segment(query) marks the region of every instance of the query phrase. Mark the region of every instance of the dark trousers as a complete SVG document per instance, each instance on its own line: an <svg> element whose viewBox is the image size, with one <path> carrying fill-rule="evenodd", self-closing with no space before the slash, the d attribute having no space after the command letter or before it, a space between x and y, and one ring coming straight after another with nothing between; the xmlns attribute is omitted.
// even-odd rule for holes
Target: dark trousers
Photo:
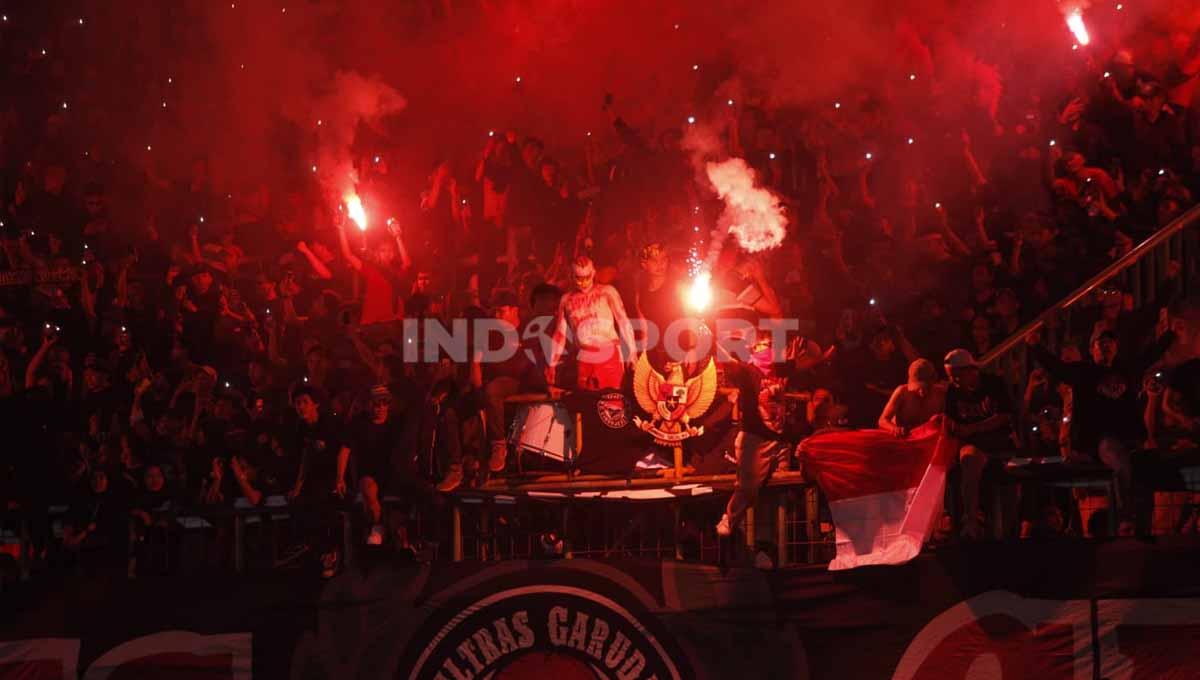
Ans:
<svg viewBox="0 0 1200 680"><path fill-rule="evenodd" d="M735 441L735 450L737 461L737 473L734 491L727 505L726 513L731 524L740 521L746 510L756 502L759 491L782 461L786 458L791 447L784 441L763 438L748 432L742 431L737 434Z"/></svg>
<svg viewBox="0 0 1200 680"><path fill-rule="evenodd" d="M320 554L334 552L342 545L343 513L347 507L346 501L330 493L314 492L300 495L290 506L290 511L300 532L300 536L310 543L314 550Z"/></svg>

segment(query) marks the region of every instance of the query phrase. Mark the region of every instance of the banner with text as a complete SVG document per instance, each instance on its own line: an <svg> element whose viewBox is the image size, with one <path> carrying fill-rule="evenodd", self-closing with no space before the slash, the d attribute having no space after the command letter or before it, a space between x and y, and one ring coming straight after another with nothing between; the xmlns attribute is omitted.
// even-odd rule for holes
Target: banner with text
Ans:
<svg viewBox="0 0 1200 680"><path fill-rule="evenodd" d="M72 575L59 582L47 577L6 590L0 633L0 679L79 680L138 678L380 678L416 680L624 680L711 679L741 677L815 679L1069 678L1200 678L1193 650L1200 635L1200 578L1195 571L1200 545L1193 542L1165 545L1064 543L979 546L924 555L904 566L831 573L818 566L765 572L672 562L519 561L428 566L358 565L328 582L298 572L252 575L153 577L130 581L119 575Z"/></svg>

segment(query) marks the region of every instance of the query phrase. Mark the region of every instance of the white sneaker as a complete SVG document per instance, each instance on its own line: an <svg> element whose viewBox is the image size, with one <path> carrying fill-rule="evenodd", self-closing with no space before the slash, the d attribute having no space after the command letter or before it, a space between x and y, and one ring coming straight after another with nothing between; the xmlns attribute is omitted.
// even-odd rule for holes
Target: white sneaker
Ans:
<svg viewBox="0 0 1200 680"><path fill-rule="evenodd" d="M668 460L657 452L651 451L645 456L638 460L635 465L635 469L640 470L656 470L673 468L673 462Z"/></svg>
<svg viewBox="0 0 1200 680"><path fill-rule="evenodd" d="M716 526L716 532L719 537L728 537L732 535L732 527L728 514L723 514L721 519Z"/></svg>
<svg viewBox="0 0 1200 680"><path fill-rule="evenodd" d="M382 525L376 524L371 529L367 537L367 545L377 546L382 545L384 538L384 529Z"/></svg>

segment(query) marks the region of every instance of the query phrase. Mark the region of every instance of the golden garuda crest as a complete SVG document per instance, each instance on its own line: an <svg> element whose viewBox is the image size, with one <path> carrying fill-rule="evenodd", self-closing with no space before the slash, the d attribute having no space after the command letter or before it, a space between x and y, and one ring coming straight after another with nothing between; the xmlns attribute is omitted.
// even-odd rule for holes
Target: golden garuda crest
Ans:
<svg viewBox="0 0 1200 680"><path fill-rule="evenodd" d="M639 406L651 416L648 421L634 416L634 425L653 436L657 445L674 446L688 438L703 435L703 426L690 426L690 421L703 415L713 403L717 390L717 369L711 357L703 372L685 381L682 365L671 361L664 368L666 375L661 374L652 367L646 355L642 354L635 367L633 390Z"/></svg>

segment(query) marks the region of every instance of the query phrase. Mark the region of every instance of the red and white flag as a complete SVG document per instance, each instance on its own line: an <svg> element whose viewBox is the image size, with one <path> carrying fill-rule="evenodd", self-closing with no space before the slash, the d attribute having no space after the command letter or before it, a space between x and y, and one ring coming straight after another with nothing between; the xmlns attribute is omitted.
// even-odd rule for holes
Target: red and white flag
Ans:
<svg viewBox="0 0 1200 680"><path fill-rule="evenodd" d="M954 448L951 439L943 435L940 415L902 439L881 430L838 431L815 435L802 443L801 452L806 471L816 482L828 500L836 533L836 556L829 565L831 572L867 565L896 565L910 561L918 555L942 510L947 462L953 460Z"/></svg>

